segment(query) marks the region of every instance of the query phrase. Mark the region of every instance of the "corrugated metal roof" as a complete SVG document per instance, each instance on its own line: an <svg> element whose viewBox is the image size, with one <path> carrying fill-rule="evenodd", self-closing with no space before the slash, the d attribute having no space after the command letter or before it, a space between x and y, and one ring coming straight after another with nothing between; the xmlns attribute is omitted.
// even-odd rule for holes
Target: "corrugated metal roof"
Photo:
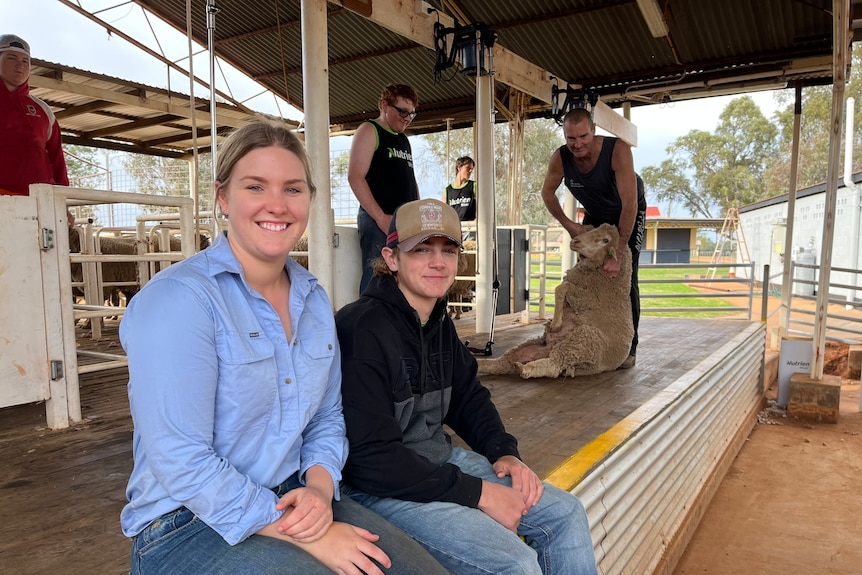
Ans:
<svg viewBox="0 0 862 575"><path fill-rule="evenodd" d="M832 0L656 0L664 13L669 32L666 37L653 38L635 0L431 0L425 4L464 23L485 22L497 31L499 45L552 75L563 89L568 82L596 90L604 103L616 108L627 101L634 105L786 86L789 82L831 83L832 29ZM470 124L475 116L475 81L447 69L442 82L434 83L434 52L343 6L352 6L372 12L384 2L413 14L414 1L368 0L334 0L327 4L330 96L330 118L334 130L349 130L376 113L380 89L388 82L408 82L420 92L419 115L410 127L413 132L438 130L451 118L453 127ZM303 109L300 0L218 0L214 32L217 54L266 87ZM185 3L172 0L134 0L184 33L187 28ZM191 9L193 37L206 46L207 24L205 0L195 0ZM533 99L529 103L530 116L550 116L550 104ZM497 101L507 106L509 87L499 81L495 83ZM94 118L83 116L79 129L84 132L102 127ZM851 23L855 23L860 0L852 0ZM111 110L119 116L130 111Z"/></svg>
<svg viewBox="0 0 862 575"><path fill-rule="evenodd" d="M665 98L678 99L709 95L720 77L724 92L735 87L732 78L758 74L758 82L785 82L797 78L788 71L792 61L812 56L831 57L831 0L660 0L669 30L668 36L653 39L635 0L432 0L429 4L440 11L490 25L498 32L498 44L549 72L561 81L595 88L606 103L616 107L627 99L636 105ZM432 129L451 117L462 124L472 121L471 105L475 92L472 80L455 75L450 82L433 83L433 55L426 49L335 3L328 4L331 112L332 124L348 128L375 113L380 88L389 81L408 82L420 91L420 112L411 129ZM285 76L289 100L302 109L300 0L219 0L215 32L217 53L280 95L285 93ZM184 4L168 0L135 0L139 4L185 31ZM204 44L207 34L203 1L194 5L193 35ZM818 70L807 72L804 78L830 78L832 69L822 61ZM342 3L374 9L374 0ZM497 88L498 98L505 98L506 85ZM550 107L543 104L536 109L547 116ZM738 85L750 90L753 79ZM405 10L412 10L414 2L404 2Z"/></svg>

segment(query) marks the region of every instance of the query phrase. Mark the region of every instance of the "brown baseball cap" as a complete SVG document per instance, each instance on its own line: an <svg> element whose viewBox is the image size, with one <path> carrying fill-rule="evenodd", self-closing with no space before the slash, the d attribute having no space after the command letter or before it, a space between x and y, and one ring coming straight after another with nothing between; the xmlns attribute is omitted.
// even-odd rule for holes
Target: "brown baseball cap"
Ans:
<svg viewBox="0 0 862 575"><path fill-rule="evenodd" d="M406 203L397 208L391 220L386 246L390 248L398 247L403 251L411 251L419 244L432 237L446 237L462 248L461 231L461 223L456 211L449 205L439 200L433 199L422 199Z"/></svg>

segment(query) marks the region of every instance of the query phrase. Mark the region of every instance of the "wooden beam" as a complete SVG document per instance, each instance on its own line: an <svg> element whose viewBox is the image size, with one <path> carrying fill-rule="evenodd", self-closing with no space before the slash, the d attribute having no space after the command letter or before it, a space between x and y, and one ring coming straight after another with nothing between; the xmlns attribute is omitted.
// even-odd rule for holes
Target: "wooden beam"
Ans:
<svg viewBox="0 0 862 575"><path fill-rule="evenodd" d="M626 118L615 111L602 101L599 101L593 111L593 118L596 125L607 131L633 146L637 146L637 126Z"/></svg>
<svg viewBox="0 0 862 575"><path fill-rule="evenodd" d="M144 109L189 119L193 116L188 106L159 101L145 96L137 96L99 88L87 85L57 80L42 76L31 76L29 82L31 87L63 91L105 101ZM239 127L246 123L252 116L250 115L238 118L222 115L218 117L221 124L233 127ZM195 110L195 115L198 120L208 125L210 121L209 111Z"/></svg>
<svg viewBox="0 0 862 575"><path fill-rule="evenodd" d="M170 114L166 114L150 118L133 120L123 123L83 133L90 138L95 138L122 133L156 125L163 125L167 126L177 120L177 116ZM189 130L187 127L182 129Z"/></svg>
<svg viewBox="0 0 862 575"><path fill-rule="evenodd" d="M100 110L105 107L111 105L110 103L100 100L96 100L80 105L70 106L56 112L55 113L55 117L59 120Z"/></svg>
<svg viewBox="0 0 862 575"><path fill-rule="evenodd" d="M165 149L150 148L139 143L129 143L104 140L96 140L63 134L62 139L64 144L76 145L134 153L173 158L181 158L185 157L185 152L179 151L172 151Z"/></svg>
<svg viewBox="0 0 862 575"><path fill-rule="evenodd" d="M353 11L389 30L430 49L435 49L433 27L438 18L441 24L447 27L454 26L454 20L446 14L437 12L429 14L409 8L420 4L401 0L377 0L361 3L364 9L360 12L350 5L356 3L343 0L330 0L331 2ZM496 43L494 47L494 57L495 79L521 91L548 104L552 103L552 86L556 83L568 83L563 79L553 81L549 72ZM617 136L633 146L637 146L637 130L633 124L604 104L596 108L595 121L598 126ZM367 5L370 4L371 15L366 17Z"/></svg>

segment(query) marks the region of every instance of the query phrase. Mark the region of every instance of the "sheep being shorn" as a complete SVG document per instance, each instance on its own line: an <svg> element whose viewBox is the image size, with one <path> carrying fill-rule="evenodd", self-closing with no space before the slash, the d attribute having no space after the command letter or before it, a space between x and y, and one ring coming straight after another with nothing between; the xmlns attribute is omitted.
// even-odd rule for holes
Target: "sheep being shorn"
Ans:
<svg viewBox="0 0 862 575"><path fill-rule="evenodd" d="M523 378L589 375L617 369L628 356L634 331L633 327L629 294L631 277L631 252L627 245L621 254L614 250L620 237L615 226L603 224L572 239L572 249L579 254L578 263L567 272L562 282L555 290L555 309L553 319L546 324L543 335L523 343L507 351L499 358L478 358L480 372L491 374L517 373ZM603 263L609 257L621 258L620 271L616 277L608 278L601 271Z"/></svg>

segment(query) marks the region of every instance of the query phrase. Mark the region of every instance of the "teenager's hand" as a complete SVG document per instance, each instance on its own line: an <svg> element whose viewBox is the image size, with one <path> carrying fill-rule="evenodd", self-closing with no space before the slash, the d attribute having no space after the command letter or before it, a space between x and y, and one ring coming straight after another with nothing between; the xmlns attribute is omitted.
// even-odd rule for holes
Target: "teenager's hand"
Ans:
<svg viewBox="0 0 862 575"><path fill-rule="evenodd" d="M511 455L499 458L494 464L493 468L499 479L509 475L512 480L512 488L522 494L524 505L523 515L527 513L529 509L537 504L543 493L544 486L540 478L525 464L519 459Z"/></svg>
<svg viewBox="0 0 862 575"><path fill-rule="evenodd" d="M525 508L523 497L519 492L510 487L496 483L482 480L482 494L477 507L506 528L516 534L522 516Z"/></svg>

